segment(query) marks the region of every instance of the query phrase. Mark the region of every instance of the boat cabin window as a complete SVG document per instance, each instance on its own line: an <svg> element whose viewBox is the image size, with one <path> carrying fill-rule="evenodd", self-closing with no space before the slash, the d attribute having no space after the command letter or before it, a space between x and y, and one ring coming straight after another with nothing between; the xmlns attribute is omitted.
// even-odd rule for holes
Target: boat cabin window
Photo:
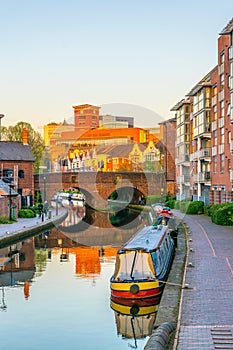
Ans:
<svg viewBox="0 0 233 350"><path fill-rule="evenodd" d="M152 261L151 260L151 255L145 252L137 251L127 251L118 255L117 259L119 259L117 265L118 267L115 272L115 279L124 280L132 280L143 279L154 278L155 274Z"/></svg>

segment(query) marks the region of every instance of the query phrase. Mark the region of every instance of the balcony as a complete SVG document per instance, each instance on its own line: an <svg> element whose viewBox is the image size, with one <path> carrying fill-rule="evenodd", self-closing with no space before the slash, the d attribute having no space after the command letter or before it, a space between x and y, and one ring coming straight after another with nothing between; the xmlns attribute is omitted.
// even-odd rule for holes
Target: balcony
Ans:
<svg viewBox="0 0 233 350"><path fill-rule="evenodd" d="M184 154L186 155L180 155L177 159L176 157L175 162L176 166L178 164L182 164L188 166L189 166L190 162L190 158L189 154Z"/></svg>
<svg viewBox="0 0 233 350"><path fill-rule="evenodd" d="M190 179L189 175L179 175L181 176L177 176L177 183L180 184L185 184L190 183Z"/></svg>
<svg viewBox="0 0 233 350"><path fill-rule="evenodd" d="M203 149L196 151L190 155L190 161L193 161L206 158L211 157L211 148L203 148Z"/></svg>
<svg viewBox="0 0 233 350"><path fill-rule="evenodd" d="M196 174L194 174L194 182L199 183L209 183L211 179L211 175L209 171L205 171L207 172L200 172Z"/></svg>
<svg viewBox="0 0 233 350"><path fill-rule="evenodd" d="M208 157L211 157L211 148L204 148L200 150L199 149L198 154L200 159Z"/></svg>

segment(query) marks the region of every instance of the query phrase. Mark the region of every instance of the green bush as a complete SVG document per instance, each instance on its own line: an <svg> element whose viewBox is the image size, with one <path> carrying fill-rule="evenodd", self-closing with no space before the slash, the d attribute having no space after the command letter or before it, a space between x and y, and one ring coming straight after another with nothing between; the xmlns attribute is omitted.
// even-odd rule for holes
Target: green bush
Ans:
<svg viewBox="0 0 233 350"><path fill-rule="evenodd" d="M36 217L36 213L32 210L29 208L25 209L20 209L18 212L18 217L21 218L31 218Z"/></svg>
<svg viewBox="0 0 233 350"><path fill-rule="evenodd" d="M175 207L176 200L174 199L170 199L165 202L165 206L170 207L172 209L176 208Z"/></svg>
<svg viewBox="0 0 233 350"><path fill-rule="evenodd" d="M225 205L220 207L216 210L212 220L215 224L222 225L226 225L233 226L233 204L225 204Z"/></svg>
<svg viewBox="0 0 233 350"><path fill-rule="evenodd" d="M186 213L189 214L203 214L204 210L204 202L200 201L190 201L192 202L188 202L190 203L188 204Z"/></svg>
<svg viewBox="0 0 233 350"><path fill-rule="evenodd" d="M212 205L209 209L209 214L211 218L212 222L215 222L215 216L217 211L221 208L225 207L227 205L224 203L220 203L222 204L218 204Z"/></svg>
<svg viewBox="0 0 233 350"><path fill-rule="evenodd" d="M204 214L208 216L210 216L210 210L212 206L210 203L209 205L205 205L204 208Z"/></svg>
<svg viewBox="0 0 233 350"><path fill-rule="evenodd" d="M8 217L4 216L0 216L0 224L8 224L13 222L11 221L10 221Z"/></svg>

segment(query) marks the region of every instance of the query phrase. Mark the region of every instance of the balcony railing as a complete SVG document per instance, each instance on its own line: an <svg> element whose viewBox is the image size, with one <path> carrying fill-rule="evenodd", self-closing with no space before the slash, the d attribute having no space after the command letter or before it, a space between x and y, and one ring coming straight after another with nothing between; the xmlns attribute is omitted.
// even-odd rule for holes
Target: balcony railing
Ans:
<svg viewBox="0 0 233 350"><path fill-rule="evenodd" d="M186 155L181 155L177 158L175 159L175 163L177 164L181 163L185 163L188 162L189 164L190 158L189 154L184 154Z"/></svg>
<svg viewBox="0 0 233 350"><path fill-rule="evenodd" d="M196 151L190 155L190 160L192 161L208 157L211 157L211 148L203 148L203 149Z"/></svg>
<svg viewBox="0 0 233 350"><path fill-rule="evenodd" d="M190 183L190 179L189 175L181 175L177 177L177 183L180 184L186 183Z"/></svg>
<svg viewBox="0 0 233 350"><path fill-rule="evenodd" d="M211 175L209 171L205 171L207 172L200 172L196 174L194 174L194 182L205 183L210 181L211 179Z"/></svg>

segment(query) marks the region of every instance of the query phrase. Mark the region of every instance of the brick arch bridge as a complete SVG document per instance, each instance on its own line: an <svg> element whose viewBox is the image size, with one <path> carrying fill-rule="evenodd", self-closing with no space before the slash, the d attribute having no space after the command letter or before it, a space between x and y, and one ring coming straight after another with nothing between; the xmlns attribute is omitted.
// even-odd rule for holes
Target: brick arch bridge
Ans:
<svg viewBox="0 0 233 350"><path fill-rule="evenodd" d="M67 189L71 187L79 188L86 196L87 205L88 204L93 207L99 207L106 206L108 197L116 190L120 197L120 199L133 203L137 203L139 196L156 195L161 195L161 193L166 193L166 181L164 173L122 172L61 172L58 173L34 174L34 180L35 192L40 191L44 200L45 196L48 201L51 200L55 193L63 189Z"/></svg>

